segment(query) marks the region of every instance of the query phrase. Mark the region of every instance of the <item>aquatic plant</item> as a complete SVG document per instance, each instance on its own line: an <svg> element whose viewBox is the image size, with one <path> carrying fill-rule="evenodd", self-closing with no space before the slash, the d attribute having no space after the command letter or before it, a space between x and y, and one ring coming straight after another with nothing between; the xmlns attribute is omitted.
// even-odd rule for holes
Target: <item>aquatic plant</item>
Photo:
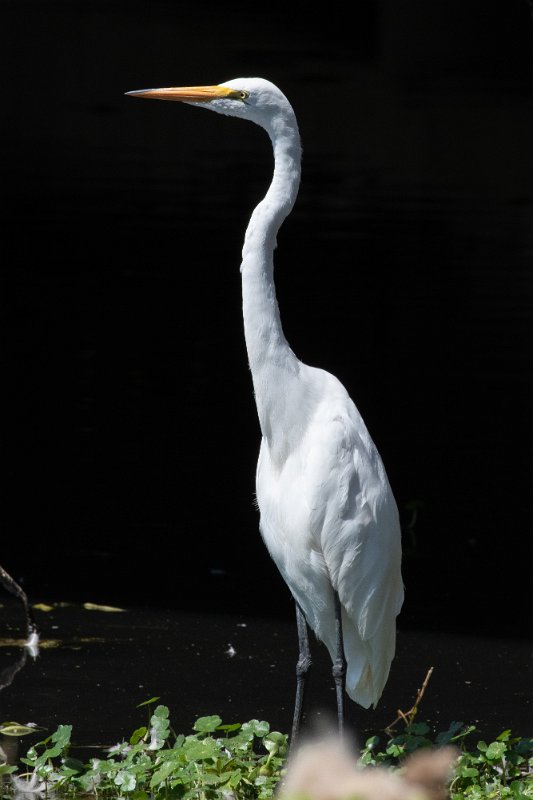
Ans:
<svg viewBox="0 0 533 800"><path fill-rule="evenodd" d="M267 800L273 796L285 773L287 750L287 735L270 729L266 721L252 720L244 723L224 724L217 714L196 719L193 731L187 735L173 733L168 708L162 704L152 709L157 697L143 703L150 709L147 724L136 729L129 738L108 749L103 758L92 758L86 764L70 755L72 726L62 725L50 736L30 747L20 766L3 763L0 752L0 798L11 800L23 795L68 797L88 795L106 800L123 797L129 800L233 800ZM450 745L457 748L448 788L449 797L454 800L527 800L533 797L533 739L513 736L510 730L505 731L492 742L479 741L471 749L466 743L476 731L474 726L455 721L445 731L435 732L424 722L407 722L403 731L382 743L376 735L368 739L360 752L353 751L353 762L357 769L370 772L383 768L401 777L408 771L409 759L414 753L431 752L436 748ZM19 736L35 731L10 723L0 727L0 733ZM417 796L432 798L430 790ZM345 800L333 794L333 800Z"/></svg>

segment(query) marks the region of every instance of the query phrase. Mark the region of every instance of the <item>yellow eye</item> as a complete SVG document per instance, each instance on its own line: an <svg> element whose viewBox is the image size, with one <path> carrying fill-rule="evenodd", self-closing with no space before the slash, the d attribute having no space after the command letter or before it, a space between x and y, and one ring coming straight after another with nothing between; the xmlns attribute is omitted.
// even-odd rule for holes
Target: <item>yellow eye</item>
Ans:
<svg viewBox="0 0 533 800"><path fill-rule="evenodd" d="M245 90L229 89L222 87L223 93L224 91L224 96L231 98L233 100L239 100L245 102L249 96L249 92Z"/></svg>

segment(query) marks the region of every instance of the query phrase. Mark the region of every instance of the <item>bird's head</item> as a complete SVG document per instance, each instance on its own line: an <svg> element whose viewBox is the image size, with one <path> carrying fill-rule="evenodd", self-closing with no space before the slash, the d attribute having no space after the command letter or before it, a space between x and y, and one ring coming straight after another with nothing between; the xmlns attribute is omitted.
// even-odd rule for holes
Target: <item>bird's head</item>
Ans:
<svg viewBox="0 0 533 800"><path fill-rule="evenodd" d="M174 101L200 106L227 115L249 119L271 132L276 120L287 116L294 118L292 109L287 99L275 85L265 79L257 78L238 78L216 85L185 87L174 87L129 91L127 95L141 98Z"/></svg>

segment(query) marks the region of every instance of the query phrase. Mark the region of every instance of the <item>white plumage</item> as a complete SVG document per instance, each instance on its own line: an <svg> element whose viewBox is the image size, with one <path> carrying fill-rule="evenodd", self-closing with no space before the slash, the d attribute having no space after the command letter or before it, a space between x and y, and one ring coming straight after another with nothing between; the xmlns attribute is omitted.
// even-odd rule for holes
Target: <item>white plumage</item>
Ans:
<svg viewBox="0 0 533 800"><path fill-rule="evenodd" d="M267 439L263 436L257 474L257 494L261 517L261 530L268 549L315 633L327 646L334 661L336 652L333 590L338 592L342 608L344 646L347 663L346 688L349 695L364 708L377 703L387 679L395 648L395 620L404 598L400 570L400 541L397 509L380 457L355 406L340 383L328 373L301 364L299 377L306 397L292 409L299 419L300 434L281 464L274 461Z"/></svg>
<svg viewBox="0 0 533 800"><path fill-rule="evenodd" d="M348 694L364 708L377 703L386 682L395 649L396 618L403 601L399 515L380 456L357 409L340 382L327 372L302 364L290 349L282 331L273 278L273 257L278 229L294 204L299 186L301 153L298 126L290 104L278 88L264 79L236 79L217 86L142 90L132 95L194 103L217 112L248 119L262 126L271 138L274 154L274 177L265 197L253 211L245 236L241 269L245 336L262 436L257 473L257 491L261 533L271 555L317 637L328 646L333 663L339 654L335 621L335 591L340 599Z"/></svg>

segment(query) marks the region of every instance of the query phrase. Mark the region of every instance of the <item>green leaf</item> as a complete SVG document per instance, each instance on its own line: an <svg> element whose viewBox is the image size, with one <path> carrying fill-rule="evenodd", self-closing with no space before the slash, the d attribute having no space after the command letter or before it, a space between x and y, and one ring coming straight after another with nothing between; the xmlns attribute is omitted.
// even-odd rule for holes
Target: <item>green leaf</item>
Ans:
<svg viewBox="0 0 533 800"><path fill-rule="evenodd" d="M438 745L441 746L464 736L468 733L475 729L471 726L470 730L464 730L465 727L463 722L457 721L453 721L447 731L440 732L437 736L435 740Z"/></svg>
<svg viewBox="0 0 533 800"><path fill-rule="evenodd" d="M476 731L476 726L470 725L465 727L456 735L452 737L451 741L457 741L465 738L472 733Z"/></svg>
<svg viewBox="0 0 533 800"><path fill-rule="evenodd" d="M123 791L133 791L136 786L136 780L135 775L128 771L122 770L117 773L114 779L115 784L122 787Z"/></svg>
<svg viewBox="0 0 533 800"><path fill-rule="evenodd" d="M186 756L189 761L198 761L212 758L220 753L220 749L216 741L210 738L199 740L194 740L186 741L183 746L183 750Z"/></svg>
<svg viewBox="0 0 533 800"><path fill-rule="evenodd" d="M63 762L63 766L70 770L71 770L75 773L83 773L86 768L83 762L78 759L71 757L66 757Z"/></svg>
<svg viewBox="0 0 533 800"><path fill-rule="evenodd" d="M211 715L198 718L194 724L194 730L204 733L209 733L213 732L218 729L222 722L222 719L217 715Z"/></svg>
<svg viewBox="0 0 533 800"><path fill-rule="evenodd" d="M408 733L414 735L423 736L429 732L430 728L428 724L423 722L418 723L411 723L408 727Z"/></svg>
<svg viewBox="0 0 533 800"><path fill-rule="evenodd" d="M250 731L259 738L262 738L269 733L270 728L269 723L264 721L260 721L256 719L252 719L242 725L242 730L247 732Z"/></svg>
<svg viewBox="0 0 533 800"><path fill-rule="evenodd" d="M235 724L226 724L217 726L216 730L218 730L226 732L232 732L240 729L242 724L238 723L233 723Z"/></svg>
<svg viewBox="0 0 533 800"><path fill-rule="evenodd" d="M273 740L269 737L265 737L263 743L268 752L274 754L278 752L279 747L279 743Z"/></svg>
<svg viewBox="0 0 533 800"><path fill-rule="evenodd" d="M154 697L153 697L148 700L142 702L135 707L140 708L144 706L152 704L160 699L160 697L156 696Z"/></svg>
<svg viewBox="0 0 533 800"><path fill-rule="evenodd" d="M168 707L162 705L157 707L151 717L150 722L151 726L150 730L151 740L149 746L148 744L150 750L157 750L162 748L166 740L170 734L170 724L168 718L169 712Z"/></svg>
<svg viewBox="0 0 533 800"><path fill-rule="evenodd" d="M496 741L509 741L511 734L511 729L506 729L496 737Z"/></svg>
<svg viewBox="0 0 533 800"><path fill-rule="evenodd" d="M224 774L220 775L213 772L204 772L201 777L202 783L206 785L215 785L227 782L228 776Z"/></svg>
<svg viewBox="0 0 533 800"><path fill-rule="evenodd" d="M387 748L387 752L391 755L395 757L399 757L403 755L404 751L403 745L399 745L395 743L390 743Z"/></svg>
<svg viewBox="0 0 533 800"><path fill-rule="evenodd" d="M365 747L369 749L374 749L378 746L380 742L380 738L377 736L373 736L369 738L368 738L365 743Z"/></svg>
<svg viewBox="0 0 533 800"><path fill-rule="evenodd" d="M505 743L496 741L490 744L485 752L485 756L489 761L501 760L507 751L507 747Z"/></svg>
<svg viewBox="0 0 533 800"><path fill-rule="evenodd" d="M178 768L178 762L174 760L169 760L162 764L160 768L154 772L150 782L150 789L157 788L161 784L165 782L168 777Z"/></svg>
<svg viewBox="0 0 533 800"><path fill-rule="evenodd" d="M532 755L533 755L533 738L524 738L517 742L514 749L518 753L526 757Z"/></svg>
<svg viewBox="0 0 533 800"><path fill-rule="evenodd" d="M237 734L224 740L223 739L224 745L230 752L241 754L251 749L252 744L254 737L253 731L245 728L245 723Z"/></svg>
<svg viewBox="0 0 533 800"><path fill-rule="evenodd" d="M70 737L72 729L72 725L59 725L57 729L52 735L35 746L46 745L52 741L54 745L44 750L44 752L33 761L35 768L40 769L50 760L63 754L67 749L70 743ZM28 753L29 756L31 751L33 757L37 753L34 747Z"/></svg>
<svg viewBox="0 0 533 800"><path fill-rule="evenodd" d="M456 774L462 777L475 777L480 774L477 768L473 767L459 766L456 770Z"/></svg>
<svg viewBox="0 0 533 800"><path fill-rule="evenodd" d="M278 731L270 731L267 738L273 741L275 741L279 743L284 743L286 742L288 738L287 734L284 734Z"/></svg>
<svg viewBox="0 0 533 800"><path fill-rule="evenodd" d="M240 770L236 770L231 772L227 784L230 788L236 788L243 779L243 774Z"/></svg>
<svg viewBox="0 0 533 800"><path fill-rule="evenodd" d="M128 742L132 745L136 745L142 739L146 736L148 731L145 725L141 727L136 729L132 734Z"/></svg>
<svg viewBox="0 0 533 800"><path fill-rule="evenodd" d="M520 780L516 780L511 782L510 787L513 797L517 798L517 800L525 800L533 797L533 786L531 781L528 782L529 786L527 785L525 781ZM527 791L528 787L530 791Z"/></svg>
<svg viewBox="0 0 533 800"><path fill-rule="evenodd" d="M1 764L0 765L0 776L5 775L7 775L13 773L17 771L17 767L3 763Z"/></svg>
<svg viewBox="0 0 533 800"><path fill-rule="evenodd" d="M72 725L59 725L56 731L52 734L51 739L55 744L63 749L70 744L70 739L72 731Z"/></svg>

